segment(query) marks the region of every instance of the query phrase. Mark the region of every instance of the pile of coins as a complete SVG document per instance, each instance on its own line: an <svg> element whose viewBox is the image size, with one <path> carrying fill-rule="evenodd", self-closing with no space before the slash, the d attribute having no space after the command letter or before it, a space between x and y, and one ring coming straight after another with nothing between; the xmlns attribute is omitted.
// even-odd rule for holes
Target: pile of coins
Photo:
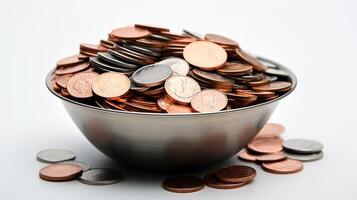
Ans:
<svg viewBox="0 0 357 200"><path fill-rule="evenodd" d="M322 153L323 146L320 142L308 139L291 139L283 141L280 136L284 131L285 129L281 124L270 123L265 125L255 138L248 144L247 148L238 154L238 158L245 161L254 162L260 164L265 171L278 174L289 174L298 172L303 169L303 162L319 160L323 157L323 151Z"/></svg>
<svg viewBox="0 0 357 200"><path fill-rule="evenodd" d="M58 61L52 82L52 89L65 97L83 103L105 109L111 109L124 111L145 112L189 113L196 112L217 112L222 110L239 108L268 101L276 98L290 90L292 86L291 81L286 72L267 66L256 58L242 50L236 41L217 34L207 34L203 37L186 30L181 34L172 33L166 28L136 24L133 26L118 28L110 32L107 40L100 40L99 45L87 44L80 44L79 54L67 57Z"/></svg>

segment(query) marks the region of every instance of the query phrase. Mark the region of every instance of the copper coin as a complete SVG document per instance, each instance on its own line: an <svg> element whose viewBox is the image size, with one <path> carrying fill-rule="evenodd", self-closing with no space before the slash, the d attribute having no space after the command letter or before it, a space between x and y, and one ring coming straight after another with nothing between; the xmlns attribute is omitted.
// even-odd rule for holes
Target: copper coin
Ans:
<svg viewBox="0 0 357 200"><path fill-rule="evenodd" d="M203 90L195 95L192 99L191 104L192 107L195 111L203 113L206 112L217 112L222 110L227 106L228 102L227 96L223 93L217 90L211 89L205 89L207 90Z"/></svg>
<svg viewBox="0 0 357 200"><path fill-rule="evenodd" d="M285 159L285 160L274 162L263 163L262 165L263 169L269 172L279 174L287 174L296 173L302 170L303 168L303 164L301 161L289 159Z"/></svg>
<svg viewBox="0 0 357 200"><path fill-rule="evenodd" d="M205 185L204 186L204 182L201 178L193 176L186 176L182 177L174 177L166 179L163 183L163 188L167 190L168 191L178 193L190 193L198 191L203 189Z"/></svg>
<svg viewBox="0 0 357 200"><path fill-rule="evenodd" d="M256 175L256 170L253 168L248 166L238 165L232 165L234 166L230 166L224 167L220 169L215 173L217 178L222 181L225 182L230 183L247 182L252 180Z"/></svg>
<svg viewBox="0 0 357 200"><path fill-rule="evenodd" d="M160 98L157 100L157 104L159 108L166 111L168 107L172 104L173 104L173 101L170 99L165 95L165 96Z"/></svg>
<svg viewBox="0 0 357 200"><path fill-rule="evenodd" d="M226 75L233 74L242 74L252 72L253 68L251 65L240 63L226 63L224 66L218 69L217 70L218 73L221 73Z"/></svg>
<svg viewBox="0 0 357 200"><path fill-rule="evenodd" d="M118 28L112 31L111 34L113 36L117 38L124 39L138 39L146 37L150 35L150 32L147 30L142 29L133 27L121 27L123 28Z"/></svg>
<svg viewBox="0 0 357 200"><path fill-rule="evenodd" d="M283 147L283 145L282 147L283 142L281 139L277 138L257 138L248 144L248 148L256 152L263 153L276 153L282 151Z"/></svg>
<svg viewBox="0 0 357 200"><path fill-rule="evenodd" d="M139 24L135 24L134 27L142 29L144 29L154 32L169 32L170 30L166 28L159 27L150 25Z"/></svg>
<svg viewBox="0 0 357 200"><path fill-rule="evenodd" d="M224 36L223 36L216 34L206 34L205 37L205 39L218 44L226 45L230 46L239 47L239 44L235 41L231 39Z"/></svg>
<svg viewBox="0 0 357 200"><path fill-rule="evenodd" d="M282 81L276 81L274 82L273 82L268 83L270 84L264 85L253 87L254 90L259 91L270 91L275 92L286 91L290 89L292 84L290 82Z"/></svg>
<svg viewBox="0 0 357 200"><path fill-rule="evenodd" d="M206 70L214 70L219 68L223 66L227 59L227 54L225 50L220 46L214 43L206 41L195 41L197 42L193 42L186 46L183 52L183 55L186 61L195 66L201 69Z"/></svg>
<svg viewBox="0 0 357 200"><path fill-rule="evenodd" d="M68 57L67 57L60 59L62 60L57 61L57 67L65 67L73 65L75 65L85 62L85 60L79 58L78 55L73 55Z"/></svg>
<svg viewBox="0 0 357 200"><path fill-rule="evenodd" d="M220 75L212 72L209 72L196 69L193 69L192 72L195 75L199 76L199 77L204 79L208 81L212 81L218 83L226 83L228 85L233 86L234 81L233 80Z"/></svg>
<svg viewBox="0 0 357 200"><path fill-rule="evenodd" d="M261 72L265 72L267 69L267 67L259 61L259 60L252 56L246 53L240 49L236 48L236 52L239 58L240 58L246 62L250 64L254 67L254 69Z"/></svg>
<svg viewBox="0 0 357 200"><path fill-rule="evenodd" d="M277 152L279 153L266 154L260 155L256 157L257 161L262 162L273 162L283 160L287 158L286 154L285 154L282 152Z"/></svg>
<svg viewBox="0 0 357 200"><path fill-rule="evenodd" d="M251 162L255 162L257 160L257 156L255 155L250 154L250 153L245 150L242 151L238 153L238 157L239 159Z"/></svg>
<svg viewBox="0 0 357 200"><path fill-rule="evenodd" d="M106 98L115 98L120 97L124 95L129 91L131 82L129 78L125 75L121 73L115 72L107 72L100 75L93 81L92 85L92 89L95 94L101 97Z"/></svg>
<svg viewBox="0 0 357 200"><path fill-rule="evenodd" d="M96 45L84 43L81 43L80 45L80 49L85 51L89 51L94 53L101 52L106 52L108 49L100 45Z"/></svg>
<svg viewBox="0 0 357 200"><path fill-rule="evenodd" d="M285 127L283 125L275 123L267 123L259 132L257 136L255 137L277 137L281 135L285 130Z"/></svg>
<svg viewBox="0 0 357 200"><path fill-rule="evenodd" d="M180 103L186 104L190 103L194 95L201 91L200 85L193 79L187 76L179 75L175 75L166 80L165 85L165 90L168 96L175 101L179 102Z"/></svg>
<svg viewBox="0 0 357 200"><path fill-rule="evenodd" d="M210 173L204 177L205 184L210 187L212 188L219 189L236 189L241 187L247 184L249 182L244 182L230 183L224 182L220 180L216 177L215 173Z"/></svg>
<svg viewBox="0 0 357 200"><path fill-rule="evenodd" d="M88 62L84 62L86 63L82 63L67 67L61 68L56 69L55 74L58 75L72 74L77 72L82 71L90 67L90 63Z"/></svg>
<svg viewBox="0 0 357 200"><path fill-rule="evenodd" d="M40 178L44 180L51 181L67 181L75 179L82 173L82 169L80 166L71 164L51 164L41 169L39 173Z"/></svg>
<svg viewBox="0 0 357 200"><path fill-rule="evenodd" d="M170 67L171 66L169 66L165 64L156 63L154 64L145 66L135 71L132 76L132 79L135 84L141 86L151 87L160 85L164 83L166 79L168 79L173 73Z"/></svg>
<svg viewBox="0 0 357 200"><path fill-rule="evenodd" d="M192 113L193 111L191 107L189 106L180 105L176 104L172 104L170 105L166 108L166 111L169 113Z"/></svg>
<svg viewBox="0 0 357 200"><path fill-rule="evenodd" d="M71 74L67 75L60 76L60 77L56 79L56 84L62 88L67 88L67 85L69 81L73 75Z"/></svg>
<svg viewBox="0 0 357 200"><path fill-rule="evenodd" d="M67 85L67 89L69 94L73 97L78 98L88 98L93 96L92 87L92 83L94 79L98 76L98 74L94 72L82 72L74 75L69 81Z"/></svg>

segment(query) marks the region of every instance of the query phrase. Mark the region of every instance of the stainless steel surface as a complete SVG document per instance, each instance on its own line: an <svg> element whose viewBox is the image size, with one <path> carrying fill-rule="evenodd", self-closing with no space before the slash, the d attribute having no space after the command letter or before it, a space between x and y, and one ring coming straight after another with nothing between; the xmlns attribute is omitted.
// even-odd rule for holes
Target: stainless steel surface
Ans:
<svg viewBox="0 0 357 200"><path fill-rule="evenodd" d="M51 92L62 100L64 106L74 122L81 131L92 144L105 154L121 163L136 166L142 168L158 170L159 169L182 169L201 168L231 157L244 147L259 131L267 121L276 107L279 101L293 91L296 86L297 82L295 75L288 69L279 64L264 58L259 57L259 59L272 64L289 74L289 78L292 82L292 90L277 99L267 102L243 108L217 112L218 113L196 113L181 115L158 113L143 113L116 111L105 110L77 102L61 96L53 91L52 92L50 81L53 70L47 75L46 82L47 86Z"/></svg>

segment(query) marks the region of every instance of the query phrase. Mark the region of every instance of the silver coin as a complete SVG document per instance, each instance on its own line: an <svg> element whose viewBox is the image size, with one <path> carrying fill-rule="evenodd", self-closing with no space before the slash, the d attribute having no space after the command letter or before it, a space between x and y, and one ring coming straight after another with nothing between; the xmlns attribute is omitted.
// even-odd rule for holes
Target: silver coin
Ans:
<svg viewBox="0 0 357 200"><path fill-rule="evenodd" d="M183 33L188 35L189 36L200 39L204 38L203 37L203 36L197 33L184 29L183 28Z"/></svg>
<svg viewBox="0 0 357 200"><path fill-rule="evenodd" d="M321 152L309 154L296 154L289 152L285 152L286 156L291 159L303 161L303 162L314 161L321 159L323 157L323 153L321 150Z"/></svg>
<svg viewBox="0 0 357 200"><path fill-rule="evenodd" d="M190 68L188 63L183 59L174 57L169 57L171 58L168 58L159 62L159 63L164 64L165 64L171 67L172 70L174 75L187 75L189 71Z"/></svg>
<svg viewBox="0 0 357 200"><path fill-rule="evenodd" d="M122 180L124 178L123 177L119 171L113 169L103 168L94 168L96 169L91 169L82 173L78 180L83 183L85 184L94 185L108 185L116 183Z"/></svg>
<svg viewBox="0 0 357 200"><path fill-rule="evenodd" d="M266 73L268 74L280 76L284 76L289 77L289 74L286 72L279 69L273 68L267 68Z"/></svg>
<svg viewBox="0 0 357 200"><path fill-rule="evenodd" d="M48 163L56 163L65 161L74 160L76 156L74 153L68 150L62 149L48 149L46 150L40 151L37 155L37 160L41 162Z"/></svg>
<svg viewBox="0 0 357 200"><path fill-rule="evenodd" d="M171 69L168 65L160 64L161 63L156 63L154 64L148 65L141 68L137 70L133 73L132 78L133 81L136 85L141 86L151 87L160 85L165 82L166 79L170 77L173 73Z"/></svg>
<svg viewBox="0 0 357 200"><path fill-rule="evenodd" d="M304 154L315 153L322 151L323 147L323 145L319 142L314 140L306 139L289 139L291 140L286 140L283 144L284 149L291 152Z"/></svg>
<svg viewBox="0 0 357 200"><path fill-rule="evenodd" d="M64 161L66 162L62 162L60 163L67 164L71 164L76 165L81 167L83 172L88 170L90 169L90 165L86 163L79 161Z"/></svg>

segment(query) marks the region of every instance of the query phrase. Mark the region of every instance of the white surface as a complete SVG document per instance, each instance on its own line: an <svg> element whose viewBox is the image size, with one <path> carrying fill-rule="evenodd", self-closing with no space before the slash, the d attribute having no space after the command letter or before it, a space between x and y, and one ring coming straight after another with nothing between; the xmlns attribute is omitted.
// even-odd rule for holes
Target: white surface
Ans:
<svg viewBox="0 0 357 200"><path fill-rule="evenodd" d="M13 0L2 2L0 7L1 41L1 108L0 171L1 175L0 192L0 199L102 199L264 199L356 199L357 162L356 157L357 148L356 141L356 85L357 1L316 1L215 1L122 1L23 1ZM295 92L281 102L271 121L283 123L287 128L284 138L303 137L317 139L325 144L325 156L323 160L306 164L303 172L293 175L275 175L264 172L254 165L258 172L255 182L241 189L224 191L207 188L200 192L191 194L175 194L164 191L160 186L163 176L137 172L126 169L121 169L128 179L118 184L101 187L88 186L75 181L63 183L52 183L43 181L38 178L38 170L45 165L35 160L35 156L38 151L47 148L68 148L77 153L79 159L87 162L94 166L110 166L115 164L94 148L80 133L67 115L59 100L50 94L45 87L44 81L45 75L54 65L59 58L76 53L80 42L96 43L115 27L128 25L136 22L166 26L178 31L183 28L202 33L210 32L223 34L239 41L242 47L252 52L271 58L288 66L296 73L299 79L299 85ZM232 159L232 163L240 163L236 160Z"/></svg>

